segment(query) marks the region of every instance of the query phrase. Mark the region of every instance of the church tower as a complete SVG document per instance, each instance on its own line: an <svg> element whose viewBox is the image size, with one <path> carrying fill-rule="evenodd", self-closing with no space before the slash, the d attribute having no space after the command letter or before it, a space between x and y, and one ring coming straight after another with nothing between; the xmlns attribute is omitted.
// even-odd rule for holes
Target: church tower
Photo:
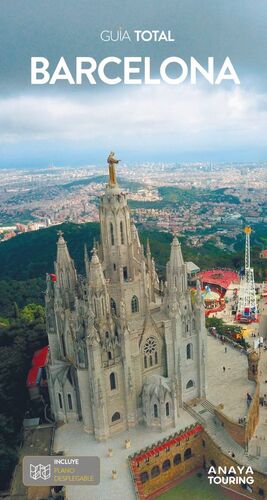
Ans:
<svg viewBox="0 0 267 500"><path fill-rule="evenodd" d="M101 240L100 244L95 245L90 260L85 247L85 277L78 277L62 233L59 233L57 259L55 266L56 282L47 279L46 312L50 351L48 370L48 380L52 409L55 419L65 421L82 420L86 431L94 434L97 440L106 439L112 434L135 426L139 423L160 431L177 425L181 408L184 402L197 397L205 397L205 382L206 332L204 322L204 308L200 289L192 299L187 283L187 273L179 241L175 235L171 247L170 258L166 268L166 286L160 286L149 243L146 244L146 253L140 241L137 229L131 219L126 197L117 181L115 167L118 161L111 152L108 158L109 177L105 192L101 197L99 209Z"/></svg>

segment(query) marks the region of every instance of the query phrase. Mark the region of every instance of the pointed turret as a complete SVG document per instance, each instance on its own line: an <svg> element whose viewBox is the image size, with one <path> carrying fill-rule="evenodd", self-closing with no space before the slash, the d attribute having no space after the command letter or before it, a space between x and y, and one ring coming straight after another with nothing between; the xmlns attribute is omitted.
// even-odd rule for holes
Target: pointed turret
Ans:
<svg viewBox="0 0 267 500"><path fill-rule="evenodd" d="M171 268L174 270L181 268L184 264L183 258L181 250L181 246L176 236L174 236L171 246L170 263Z"/></svg>
<svg viewBox="0 0 267 500"><path fill-rule="evenodd" d="M101 320L107 318L110 309L109 300L106 284L106 282L101 264L95 247L94 246L92 253L92 258L90 263L89 272L89 280L91 303L92 309L94 312L96 321Z"/></svg>
<svg viewBox="0 0 267 500"><path fill-rule="evenodd" d="M146 252L147 256L151 256L150 245L149 238L147 238Z"/></svg>
<svg viewBox="0 0 267 500"><path fill-rule="evenodd" d="M89 276L90 282L90 286L92 289L96 289L98 290L105 287L106 285L104 276L101 264L95 247L94 246L92 253L92 258L90 264Z"/></svg>
<svg viewBox="0 0 267 500"><path fill-rule="evenodd" d="M149 276L150 286L150 300L155 303L155 291L157 280L157 275L156 273L154 260L151 255L149 239L147 239L146 250L146 254L147 268Z"/></svg>
<svg viewBox="0 0 267 500"><path fill-rule="evenodd" d="M72 261L69 254L66 241L64 239L62 230L58 232L59 237L57 243L57 264L61 267L63 267L71 265Z"/></svg>
<svg viewBox="0 0 267 500"><path fill-rule="evenodd" d="M147 239L146 248L146 254L148 270L151 275L152 273L152 261L150 247L149 239Z"/></svg>
<svg viewBox="0 0 267 500"><path fill-rule="evenodd" d="M187 273L186 266L184 263L180 244L176 236L174 236L171 246L170 260L167 264L167 286L170 291L175 289L179 294L184 293L187 288Z"/></svg>
<svg viewBox="0 0 267 500"><path fill-rule="evenodd" d="M57 244L57 259L55 265L55 269L57 277L57 283L59 288L66 307L73 307L75 300L75 290L77 282L77 277L75 268L74 263L69 254L67 244L63 237L63 232L59 231L59 236Z"/></svg>

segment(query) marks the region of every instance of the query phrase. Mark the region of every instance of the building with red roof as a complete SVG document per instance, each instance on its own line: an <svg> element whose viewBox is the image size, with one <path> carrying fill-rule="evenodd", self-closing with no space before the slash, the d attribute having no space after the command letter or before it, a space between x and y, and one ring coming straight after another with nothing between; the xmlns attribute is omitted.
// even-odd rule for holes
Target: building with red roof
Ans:
<svg viewBox="0 0 267 500"><path fill-rule="evenodd" d="M238 273L232 270L217 269L213 270L209 270L198 273L198 278L201 282L203 286L208 285L212 285L218 287L222 290L226 291L232 283L237 284L240 280Z"/></svg>
<svg viewBox="0 0 267 500"><path fill-rule="evenodd" d="M48 346L46 346L41 349L35 351L32 361L32 366L29 370L26 383L28 388L31 399L35 399L39 397L40 393L40 386L46 386L47 384L46 382L45 367L48 357Z"/></svg>

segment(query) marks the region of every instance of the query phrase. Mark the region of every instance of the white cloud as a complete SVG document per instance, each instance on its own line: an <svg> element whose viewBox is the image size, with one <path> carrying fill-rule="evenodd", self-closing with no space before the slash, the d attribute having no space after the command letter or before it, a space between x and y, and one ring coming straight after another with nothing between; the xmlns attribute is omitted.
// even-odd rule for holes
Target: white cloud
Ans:
<svg viewBox="0 0 267 500"><path fill-rule="evenodd" d="M243 90L242 87L235 87L230 90L223 90L218 87L201 88L183 84L176 87L167 86L149 87L110 89L106 92L92 95L89 88L88 93L72 94L61 96L34 96L24 95L0 100L0 143L21 143L21 141L58 141L62 144L72 141L86 142L90 146L108 141L117 145L120 141L126 146L145 149L154 148L190 149L207 150L218 148L247 147L258 147L266 145L267 115L267 96Z"/></svg>

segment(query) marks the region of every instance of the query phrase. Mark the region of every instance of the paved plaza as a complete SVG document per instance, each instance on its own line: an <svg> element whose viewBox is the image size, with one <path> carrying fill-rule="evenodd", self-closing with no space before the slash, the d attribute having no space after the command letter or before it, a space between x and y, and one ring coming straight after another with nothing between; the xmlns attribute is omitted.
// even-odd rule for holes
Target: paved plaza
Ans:
<svg viewBox="0 0 267 500"><path fill-rule="evenodd" d="M216 406L221 403L224 405L223 412L232 419L238 421L239 418L245 416L247 412L247 401L246 397L247 393L253 395L255 388L255 384L247 379L248 367L247 356L229 344L224 344L219 340L213 337L208 336L208 368L207 366L208 382L207 399ZM225 366L225 372L222 370ZM227 352L224 351L226 346Z"/></svg>

